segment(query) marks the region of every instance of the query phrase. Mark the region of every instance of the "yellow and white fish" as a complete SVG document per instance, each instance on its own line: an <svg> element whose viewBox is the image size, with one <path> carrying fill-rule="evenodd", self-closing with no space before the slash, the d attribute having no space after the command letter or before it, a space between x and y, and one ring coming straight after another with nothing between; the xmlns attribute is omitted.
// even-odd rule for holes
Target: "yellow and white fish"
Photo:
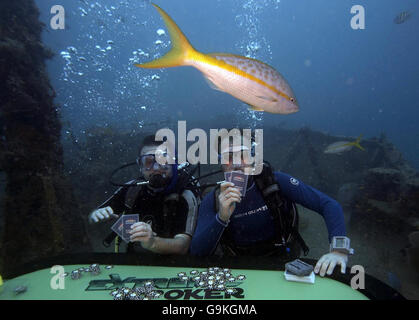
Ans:
<svg viewBox="0 0 419 320"><path fill-rule="evenodd" d="M323 153L330 154L340 154L346 151L347 151L351 150L354 146L364 151L366 150L359 144L362 136L362 133L357 139L357 140L352 142L346 141L340 141L333 143L326 147L326 148Z"/></svg>
<svg viewBox="0 0 419 320"><path fill-rule="evenodd" d="M401 24L407 21L411 16L411 12L407 11L403 11L394 18L394 23L399 24Z"/></svg>
<svg viewBox="0 0 419 320"><path fill-rule="evenodd" d="M213 88L227 93L244 102L250 105L252 110L281 114L288 114L297 112L299 109L296 98L290 86L280 73L270 66L258 60L236 55L224 53L214 53L204 54L194 49L180 29L167 13L154 3L153 5L162 17L170 34L172 46L171 50L162 57L147 63L139 64L134 65L143 68L164 68L180 66L191 66L201 71L210 84Z"/></svg>

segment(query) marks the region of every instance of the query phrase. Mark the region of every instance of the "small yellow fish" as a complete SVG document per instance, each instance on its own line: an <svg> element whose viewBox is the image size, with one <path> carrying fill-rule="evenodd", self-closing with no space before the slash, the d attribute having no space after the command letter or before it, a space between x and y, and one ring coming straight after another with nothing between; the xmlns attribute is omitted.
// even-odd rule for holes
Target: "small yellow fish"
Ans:
<svg viewBox="0 0 419 320"><path fill-rule="evenodd" d="M290 86L280 73L270 66L258 60L236 55L224 53L214 53L204 54L194 49L180 29L167 13L155 4L153 4L162 17L170 34L172 46L171 50L161 58L142 64L135 64L135 66L143 68L164 68L180 66L191 66L201 71L212 87L217 90L225 92L250 105L251 109L257 111L265 111L270 113L285 114L296 113L299 109L296 98Z"/></svg>
<svg viewBox="0 0 419 320"><path fill-rule="evenodd" d="M411 13L408 11L403 11L394 18L394 23L399 24L401 24L407 21L411 17Z"/></svg>
<svg viewBox="0 0 419 320"><path fill-rule="evenodd" d="M354 146L364 151L366 150L359 144L362 136L362 133L357 139L357 140L352 142L346 141L340 141L333 143L326 147L326 148L323 153L330 154L339 154L343 152L351 150Z"/></svg>

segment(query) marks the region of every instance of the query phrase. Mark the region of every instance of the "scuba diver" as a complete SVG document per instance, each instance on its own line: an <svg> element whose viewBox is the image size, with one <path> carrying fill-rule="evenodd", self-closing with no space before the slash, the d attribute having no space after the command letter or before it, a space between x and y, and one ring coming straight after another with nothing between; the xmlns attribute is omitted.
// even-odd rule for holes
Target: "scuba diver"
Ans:
<svg viewBox="0 0 419 320"><path fill-rule="evenodd" d="M330 246L330 252L323 255L315 266L314 271L322 276L332 274L336 265L341 265L341 273L345 272L348 255L354 252L349 247L350 240L345 235L345 228L343 211L339 203L325 194L282 172L275 172L268 162L264 161L259 175L248 175L245 197L241 197L241 192L233 183L225 181L205 196L200 205L197 223L191 244L190 253L196 256L205 256L213 254L219 254L233 256L262 256L277 257L282 260L292 260L299 257L302 248L306 256L309 250L298 231L298 214L296 204L301 205L320 214L324 219L328 230ZM227 161L221 165L224 172L238 171L247 172L252 169L245 157L255 156L255 137L251 136L252 142L250 149L241 143L243 135L243 130L235 129L240 138L222 143L223 139L229 139L232 134L220 134L215 147L219 155L226 156ZM240 164L233 163L233 158L241 159Z"/></svg>
<svg viewBox="0 0 419 320"><path fill-rule="evenodd" d="M115 184L121 187L107 200L95 210L89 214L89 220L92 224L108 220L112 218L117 218L119 214L139 214L139 222L132 225L130 241L127 247L127 252L139 252L146 250L162 254L187 254L197 218L199 195L190 183L191 174L188 170L181 168L176 164L161 164L157 157L162 156L162 151L159 147L162 143L155 140L153 135L148 135L144 139L136 162L140 169L142 177L123 185ZM119 239L113 231L104 241L104 245L108 247L115 238L116 249L119 246ZM112 175L117 171L133 163L118 168Z"/></svg>

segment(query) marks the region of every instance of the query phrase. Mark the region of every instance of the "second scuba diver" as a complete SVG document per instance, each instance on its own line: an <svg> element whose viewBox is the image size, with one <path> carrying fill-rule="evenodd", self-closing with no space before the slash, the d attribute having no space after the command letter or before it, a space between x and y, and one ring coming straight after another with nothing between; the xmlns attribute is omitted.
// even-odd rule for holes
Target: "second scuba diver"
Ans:
<svg viewBox="0 0 419 320"><path fill-rule="evenodd" d="M107 200L89 215L89 220L92 224L118 217L119 214L139 214L140 222L133 224L129 243L127 248L127 252L147 250L162 254L187 254L197 219L198 205L199 196L184 183L185 179L181 179L177 164L169 164L161 165L156 159L161 151L158 147L163 143L154 140L154 134L144 138L137 161L141 171L142 179L132 181L125 186L118 189L111 198ZM148 184L135 184L139 181L148 181Z"/></svg>

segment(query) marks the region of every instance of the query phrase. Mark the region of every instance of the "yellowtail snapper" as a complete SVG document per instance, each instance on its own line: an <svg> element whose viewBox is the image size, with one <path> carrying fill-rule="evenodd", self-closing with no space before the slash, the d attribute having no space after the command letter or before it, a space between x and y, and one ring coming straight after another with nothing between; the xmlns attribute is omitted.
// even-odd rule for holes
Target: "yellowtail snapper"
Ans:
<svg viewBox="0 0 419 320"><path fill-rule="evenodd" d="M171 50L162 57L147 63L139 64L134 65L143 68L164 68L180 66L192 66L202 72L212 88L225 92L246 103L250 106L252 110L280 114L288 114L297 112L299 109L296 98L291 88L282 75L270 66L258 60L232 54L224 53L202 53L194 49L180 29L167 13L154 3L153 5L162 17L170 34L172 46Z"/></svg>
<svg viewBox="0 0 419 320"><path fill-rule="evenodd" d="M364 151L365 150L359 143L361 139L362 135L362 134L356 139L357 140L352 142L348 141L340 141L333 143L326 147L326 148L323 153L330 154L340 154L347 151L351 150L354 146Z"/></svg>

